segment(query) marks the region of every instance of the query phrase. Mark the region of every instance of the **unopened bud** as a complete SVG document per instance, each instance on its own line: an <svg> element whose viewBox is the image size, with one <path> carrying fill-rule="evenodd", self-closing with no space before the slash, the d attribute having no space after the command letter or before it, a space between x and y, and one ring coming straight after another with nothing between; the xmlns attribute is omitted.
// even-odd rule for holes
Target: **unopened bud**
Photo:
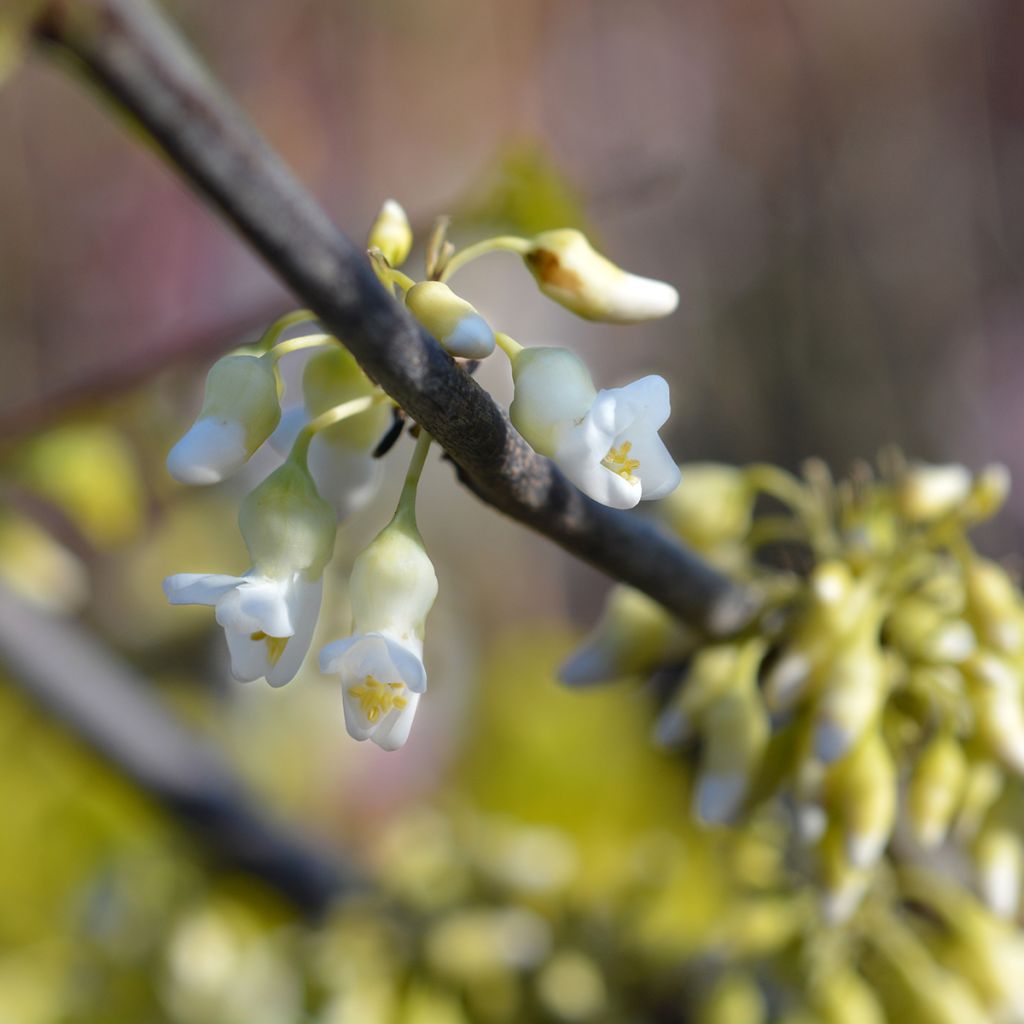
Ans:
<svg viewBox="0 0 1024 1024"><path fill-rule="evenodd" d="M1009 769L1018 774L1024 774L1024 708L1021 697L1021 681L1017 670L996 655L985 653L972 658L965 667L969 694L975 717L975 733L980 742Z"/></svg>
<svg viewBox="0 0 1024 1024"><path fill-rule="evenodd" d="M768 1020L768 1008L764 997L754 977L744 971L732 970L718 978L702 1001L695 1018L697 1024L760 1024Z"/></svg>
<svg viewBox="0 0 1024 1024"><path fill-rule="evenodd" d="M760 763L769 735L767 714L752 681L740 680L723 695L710 703L702 715L700 729L702 740L700 765L696 782L695 802L698 820L707 824L720 824L731 820L739 810L748 791L752 777Z"/></svg>
<svg viewBox="0 0 1024 1024"><path fill-rule="evenodd" d="M336 521L333 509L320 497L306 466L293 459L288 459L245 498L239 511L239 525L255 569L263 575L280 578L299 572L309 579L317 579L332 556L336 531Z"/></svg>
<svg viewBox="0 0 1024 1024"><path fill-rule="evenodd" d="M854 868L868 869L878 861L891 835L895 819L896 801L896 769L885 742L877 730L870 730L847 756L834 765L826 780L826 797L829 808L842 828L847 859Z"/></svg>
<svg viewBox="0 0 1024 1024"><path fill-rule="evenodd" d="M820 1024L885 1024L888 1018L873 989L861 975L851 968L839 967L821 974L812 987L811 1000Z"/></svg>
<svg viewBox="0 0 1024 1024"><path fill-rule="evenodd" d="M510 418L516 429L539 454L553 456L566 425L584 420L597 394L587 367L579 357L564 348L538 346L525 349L515 358L513 366L515 393L509 411Z"/></svg>
<svg viewBox="0 0 1024 1024"><path fill-rule="evenodd" d="M581 646L559 669L559 678L569 686L584 686L630 676L647 674L675 659L681 659L695 644L694 634L682 625L659 604L633 588L620 584L611 589L600 620Z"/></svg>
<svg viewBox="0 0 1024 1024"><path fill-rule="evenodd" d="M709 551L723 544L737 543L744 538L750 526L753 507L753 494L742 471L729 466L712 463L683 464L680 469L686 483L672 492L658 505L658 515L675 533L698 550Z"/></svg>
<svg viewBox="0 0 1024 1024"><path fill-rule="evenodd" d="M1014 654L1019 651L1024 641L1024 609L1019 592L1005 570L994 562L974 556L964 571L970 615L977 631L987 644L1002 653Z"/></svg>
<svg viewBox="0 0 1024 1024"><path fill-rule="evenodd" d="M851 918L860 905L868 887L871 874L852 865L847 855L845 838L842 829L835 823L831 823L818 848L818 856L822 890L822 911L827 922L833 925L843 924Z"/></svg>
<svg viewBox="0 0 1024 1024"><path fill-rule="evenodd" d="M984 468L976 478L969 498L967 512L973 520L987 520L996 514L1003 506L1011 490L1011 476L1006 466L999 464L994 464Z"/></svg>
<svg viewBox="0 0 1024 1024"><path fill-rule="evenodd" d="M280 418L277 383L271 361L256 356L240 354L224 357L216 362L207 374L203 406L196 421L169 453L167 463L170 474L184 484L211 484L219 482L239 469L273 432Z"/></svg>
<svg viewBox="0 0 1024 1024"><path fill-rule="evenodd" d="M933 465L919 464L910 468L902 484L899 495L901 512L908 521L915 523L929 522L942 517L956 510L967 498L971 490L972 481L970 472L963 465Z"/></svg>
<svg viewBox="0 0 1024 1024"><path fill-rule="evenodd" d="M534 238L524 258L544 294L585 319L613 323L635 323L666 316L675 311L678 304L678 293L670 284L625 272L596 251L582 233L573 229L560 229L541 233Z"/></svg>
<svg viewBox="0 0 1024 1024"><path fill-rule="evenodd" d="M378 632L390 634L402 641L422 641L425 621L437 595L438 585L435 571L416 526L400 512L355 560L350 579L350 594L355 634Z"/></svg>
<svg viewBox="0 0 1024 1024"><path fill-rule="evenodd" d="M933 603L914 597L907 597L896 604L885 623L885 632L891 643L912 659L933 663L961 663L973 654L976 648L975 635L969 624L962 620L947 618Z"/></svg>
<svg viewBox="0 0 1024 1024"><path fill-rule="evenodd" d="M980 895L992 912L999 917L1010 920L1015 919L1020 906L1024 865L1024 852L1019 834L1013 829L997 821L983 829L976 840L972 851Z"/></svg>
<svg viewBox="0 0 1024 1024"><path fill-rule="evenodd" d="M449 354L460 358L481 359L491 354L495 347L495 336L490 326L471 304L454 293L448 285L437 281L425 281L415 285L407 292L405 300L408 308L425 329L432 334Z"/></svg>
<svg viewBox="0 0 1024 1024"><path fill-rule="evenodd" d="M967 762L960 742L949 734L940 734L930 741L921 754L914 769L907 792L907 807L910 826L919 844L926 848L934 848L944 841L963 794L967 778Z"/></svg>
<svg viewBox="0 0 1024 1024"><path fill-rule="evenodd" d="M413 233L407 216L401 205L393 199L386 199L370 229L367 243L369 248L379 249L391 267L399 267L407 258L412 247Z"/></svg>
<svg viewBox="0 0 1024 1024"><path fill-rule="evenodd" d="M823 674L821 692L814 710L813 750L816 756L826 763L831 763L844 756L875 722L884 702L887 690L886 666L882 651L872 637L856 641L839 651Z"/></svg>

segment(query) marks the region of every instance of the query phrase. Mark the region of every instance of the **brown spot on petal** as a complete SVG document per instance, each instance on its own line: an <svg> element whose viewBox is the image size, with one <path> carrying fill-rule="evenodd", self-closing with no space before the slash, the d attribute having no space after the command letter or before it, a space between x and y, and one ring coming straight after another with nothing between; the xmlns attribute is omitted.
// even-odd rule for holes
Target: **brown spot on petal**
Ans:
<svg viewBox="0 0 1024 1024"><path fill-rule="evenodd" d="M583 282L577 273L564 267L561 263L557 254L550 250L544 249L534 249L526 254L525 259L539 279L546 284L573 294L581 294L583 289Z"/></svg>

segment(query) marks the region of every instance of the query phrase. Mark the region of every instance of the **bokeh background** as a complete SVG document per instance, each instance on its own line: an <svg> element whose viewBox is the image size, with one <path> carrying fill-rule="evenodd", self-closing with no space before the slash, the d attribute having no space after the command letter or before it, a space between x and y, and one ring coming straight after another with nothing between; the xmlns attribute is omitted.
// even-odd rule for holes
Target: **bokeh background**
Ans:
<svg viewBox="0 0 1024 1024"><path fill-rule="evenodd" d="M722 857L717 838L689 824L682 766L648 748L649 702L634 686L573 695L557 690L553 671L600 606L603 580L474 502L442 462L429 466L420 523L442 583L426 646L432 686L407 749L388 755L348 740L337 692L312 666L282 692L229 680L223 642L205 613L165 607L159 581L171 571L240 571L245 556L234 524L238 499L272 464L261 456L239 482L194 494L167 478L162 456L196 411L206 365L291 305L271 274L80 79L36 54L0 87L0 573L6 595L0 654L8 684L0 688L0 1019L30 1024L64 1020L231 1021L686 1020L680 981L731 926L732 881L759 868L757 843ZM812 3L807 0L521 0L517 3L189 0L169 9L219 78L350 235L361 238L383 198L399 198L422 237L437 214L452 213L454 240L578 225L621 264L677 285L681 311L667 321L622 329L582 324L540 297L512 257L492 256L460 274L461 289L493 323L522 341L572 345L606 387L654 371L671 382L674 412L666 437L678 458L797 464L815 454L839 471L890 442L927 461L1002 462L1021 478L1024 213L1024 11L1011 0ZM310 926L277 891L232 866L231 844L100 753L75 706L99 692L108 717L143 745L185 735L246 791L250 805L338 869L345 898L324 925ZM396 454L379 500L343 530L323 640L346 631L345 569L389 513L405 458ZM1024 496L1015 493L985 543L998 556L1024 548ZM43 643L63 668L64 693L39 703L31 651ZM503 403L510 397L506 368L497 358L479 376ZM113 675L147 699L139 718L126 691L89 690ZM76 644L115 658L103 668ZM411 981L401 964L427 964Z"/></svg>

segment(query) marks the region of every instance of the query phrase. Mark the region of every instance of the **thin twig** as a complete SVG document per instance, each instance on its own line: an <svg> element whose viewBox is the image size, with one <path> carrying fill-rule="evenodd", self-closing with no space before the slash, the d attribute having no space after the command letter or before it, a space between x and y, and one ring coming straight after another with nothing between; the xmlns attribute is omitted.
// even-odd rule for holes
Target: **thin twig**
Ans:
<svg viewBox="0 0 1024 1024"><path fill-rule="evenodd" d="M582 495L547 461L528 448L487 393L411 320L381 287L363 253L340 232L233 103L217 87L159 12L145 0L60 0L52 4L38 28L38 38L55 46L143 125L187 182L227 218L306 305L316 311L326 328L343 340L363 367L450 455L475 493L502 512L527 525L614 578L636 586L683 619L713 633L731 632L747 621L753 608L750 596L678 544L637 517L604 508Z"/></svg>

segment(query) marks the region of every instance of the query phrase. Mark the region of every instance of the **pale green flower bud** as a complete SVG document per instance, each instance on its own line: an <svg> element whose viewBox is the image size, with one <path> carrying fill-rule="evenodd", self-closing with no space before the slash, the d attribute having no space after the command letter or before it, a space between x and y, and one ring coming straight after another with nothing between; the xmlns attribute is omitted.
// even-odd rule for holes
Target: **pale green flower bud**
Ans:
<svg viewBox="0 0 1024 1024"><path fill-rule="evenodd" d="M701 715L700 730L702 740L700 761L695 791L695 810L698 820L707 824L725 823L733 818L742 805L766 747L770 731L767 713L752 678L738 679L720 698L711 702Z"/></svg>
<svg viewBox="0 0 1024 1024"><path fill-rule="evenodd" d="M750 528L754 495L742 471L729 466L712 463L681 464L680 471L686 482L661 501L657 507L659 518L684 540L698 550L709 551L721 545L741 542Z"/></svg>
<svg viewBox="0 0 1024 1024"><path fill-rule="evenodd" d="M393 199L386 199L370 229L367 243L368 247L379 249L387 260L390 266L396 268L405 262L411 250L413 239L413 233L407 216L401 205Z"/></svg>
<svg viewBox="0 0 1024 1024"><path fill-rule="evenodd" d="M906 519L915 523L929 522L955 511L967 498L971 491L972 479L968 470L963 465L933 465L919 464L910 468L902 484L899 495L900 509Z"/></svg>
<svg viewBox="0 0 1024 1024"><path fill-rule="evenodd" d="M1006 782L1005 774L1000 766L990 761L978 761L969 764L961 803L954 822L953 833L958 842L967 843L977 835L989 811L1000 795Z"/></svg>
<svg viewBox="0 0 1024 1024"><path fill-rule="evenodd" d="M333 345L314 354L307 362L303 371L302 386L304 406L309 417L313 418L339 405L358 398L378 395L382 392L366 375L352 354L341 345ZM392 420L389 406L382 403L363 412L349 416L317 433L317 437L366 453L377 445Z"/></svg>
<svg viewBox="0 0 1024 1024"><path fill-rule="evenodd" d="M744 971L734 969L718 978L702 1001L695 1018L697 1024L760 1024L768 1020L768 1008L764 997L754 977Z"/></svg>
<svg viewBox="0 0 1024 1024"><path fill-rule="evenodd" d="M564 348L538 346L525 349L516 356L512 366L515 392L509 411L511 422L516 429L540 455L554 456L566 425L584 420L597 394L587 367L579 357Z"/></svg>
<svg viewBox="0 0 1024 1024"><path fill-rule="evenodd" d="M965 578L970 615L976 629L987 645L1002 653L1013 654L1019 652L1024 641L1024 610L1019 592L1006 572L997 563L974 556L968 564L965 573Z"/></svg>
<svg viewBox="0 0 1024 1024"><path fill-rule="evenodd" d="M1007 823L996 819L984 827L974 843L972 852L980 895L986 904L995 915L1008 920L1015 920L1021 903L1022 880L1024 876L1024 851L1018 831Z"/></svg>
<svg viewBox="0 0 1024 1024"><path fill-rule="evenodd" d="M935 931L934 951L945 971L970 986L985 1004L990 1014L986 1020L1017 1021L1024 1015L1024 991L1019 983L1024 971L1024 946L1013 922L1003 921L994 916L968 891L957 881L931 873L903 878L903 885L910 897L926 905L931 916L941 923Z"/></svg>
<svg viewBox="0 0 1024 1024"><path fill-rule="evenodd" d="M812 986L811 1001L820 1024L886 1024L886 1014L873 989L862 976L853 969L836 965L831 970L823 971Z"/></svg>
<svg viewBox="0 0 1024 1024"><path fill-rule="evenodd" d="M996 655L985 652L977 655L966 664L965 673L968 683L968 691L975 718L975 733L980 742L1011 771L1019 774L1024 773L1024 706L1022 702L1020 671Z"/></svg>
<svg viewBox="0 0 1024 1024"><path fill-rule="evenodd" d="M532 239L524 259L543 293L585 319L613 323L634 323L666 316L674 312L678 304L678 293L671 285L625 272L595 250L580 231L572 229L560 229L541 233Z"/></svg>
<svg viewBox="0 0 1024 1024"><path fill-rule="evenodd" d="M240 508L239 524L255 570L266 576L279 578L299 572L307 579L319 578L332 555L336 531L335 515L329 504L321 499L306 467L297 460L288 459L245 498Z"/></svg>
<svg viewBox="0 0 1024 1024"><path fill-rule="evenodd" d="M774 712L786 711L803 699L819 681L818 670L828 662L864 613L870 593L868 589L857 584L848 566L841 561L826 561L816 567L810 576L808 602L796 627L791 641L766 674L764 690L766 705Z"/></svg>
<svg viewBox="0 0 1024 1024"><path fill-rule="evenodd" d="M977 646L974 633L969 624L959 619L949 619L934 604L916 597L904 597L893 608L885 623L885 632L891 643L912 659L934 663L961 663L973 654Z"/></svg>
<svg viewBox="0 0 1024 1024"><path fill-rule="evenodd" d="M481 359L493 353L496 344L494 333L487 322L470 303L454 293L448 285L437 281L424 281L413 286L405 295L406 306L423 327L453 356L470 359Z"/></svg>
<svg viewBox="0 0 1024 1024"><path fill-rule="evenodd" d="M733 644L705 646L697 652L682 684L657 721L654 731L654 740L659 746L672 747L683 744L692 737L707 707L722 696L737 677L739 661L739 649Z"/></svg>
<svg viewBox="0 0 1024 1024"><path fill-rule="evenodd" d="M968 765L960 742L949 734L940 734L931 740L922 752L915 766L907 792L907 809L909 824L919 844L926 848L934 848L944 841L963 794L967 779Z"/></svg>
<svg viewBox="0 0 1024 1024"><path fill-rule="evenodd" d="M822 910L826 921L833 925L842 924L849 920L859 907L870 882L870 872L854 867L847 855L847 842L842 828L837 822L831 822L818 848L818 858L822 889Z"/></svg>
<svg viewBox="0 0 1024 1024"><path fill-rule="evenodd" d="M846 857L852 867L864 869L872 867L881 856L890 838L895 821L896 803L896 768L885 742L877 730L871 730L848 755L833 766L826 779L826 803L843 832Z"/></svg>
<svg viewBox="0 0 1024 1024"><path fill-rule="evenodd" d="M889 998L895 997L904 1015L900 1019L931 1024L992 1024L992 1019L969 984L952 972L942 969L926 945L906 923L895 915L890 915L880 926L867 930L866 935L888 978Z"/></svg>
<svg viewBox="0 0 1024 1024"><path fill-rule="evenodd" d="M1011 488L1011 478L1007 468L999 464L994 464L984 468L975 479L968 505L968 512L971 518L977 520L986 520L995 515L1005 503Z"/></svg>
<svg viewBox="0 0 1024 1024"><path fill-rule="evenodd" d="M846 754L877 720L888 691L886 664L882 651L871 635L858 639L841 649L824 671L820 694L813 713L814 723L813 748L816 756L826 763L834 762Z"/></svg>
<svg viewBox="0 0 1024 1024"><path fill-rule="evenodd" d="M167 461L169 472L181 482L191 484L210 484L219 482L239 469L273 432L280 418L277 381L271 361L256 356L240 354L224 357L216 362L207 375L203 406L195 423L170 451Z"/></svg>
<svg viewBox="0 0 1024 1024"><path fill-rule="evenodd" d="M684 657L697 644L695 635L659 604L639 591L620 583L611 589L601 618L582 645L559 669L561 681L572 686L588 685L636 675L646 675L659 667Z"/></svg>
<svg viewBox="0 0 1024 1024"><path fill-rule="evenodd" d="M385 633L403 642L422 641L425 621L438 592L437 577L420 535L411 517L399 512L389 525L385 527L355 561L350 580L350 592L355 634Z"/></svg>

